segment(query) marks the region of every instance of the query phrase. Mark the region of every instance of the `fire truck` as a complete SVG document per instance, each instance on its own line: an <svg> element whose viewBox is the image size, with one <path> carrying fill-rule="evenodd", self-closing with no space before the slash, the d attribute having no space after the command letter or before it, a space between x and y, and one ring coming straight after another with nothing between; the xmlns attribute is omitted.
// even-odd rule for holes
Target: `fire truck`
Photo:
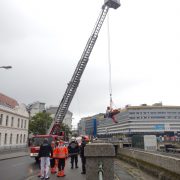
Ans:
<svg viewBox="0 0 180 180"><path fill-rule="evenodd" d="M48 131L48 135L46 135L47 136L51 138L55 135L59 136L61 132L61 125L70 105L71 102L74 96L78 86L80 82L81 77L89 60L90 55L96 42L99 33L101 28L109 9L111 8L116 9L120 6L120 0L104 0L104 3L101 9L101 11L91 34L88 40L80 59L77 65L70 81L69 82L65 92L58 108L57 111ZM34 152L34 154L38 152L38 150L36 152L32 149ZM43 136L45 137L45 135L39 135L39 136ZM33 154L32 150L31 153ZM35 148L38 149L37 147Z"/></svg>
<svg viewBox="0 0 180 180"><path fill-rule="evenodd" d="M52 141L56 141L60 138L64 138L62 137L57 136L59 135L34 135L30 140L30 157L36 158L35 159L37 163L39 159L38 157L38 153L39 153L40 146L43 142L45 138L49 140L48 141L50 144Z"/></svg>

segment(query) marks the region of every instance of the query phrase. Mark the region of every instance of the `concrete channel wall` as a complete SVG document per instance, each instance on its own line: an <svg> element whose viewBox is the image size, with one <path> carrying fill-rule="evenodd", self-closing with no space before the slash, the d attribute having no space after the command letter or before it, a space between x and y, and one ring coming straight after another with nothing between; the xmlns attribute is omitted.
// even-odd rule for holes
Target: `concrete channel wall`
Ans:
<svg viewBox="0 0 180 180"><path fill-rule="evenodd" d="M161 174L165 173L166 175L163 176L168 176L167 174L168 174L172 177L169 179L179 179L180 177L180 159L178 158L172 157L154 153L152 152L147 152L139 150L135 150L127 148L118 148L117 151L117 157L121 158L125 160L125 156L126 157L126 161L129 157L129 161L133 162L133 159L135 164L137 163L145 169L145 165L149 165L146 167L150 168L148 170L150 173L157 172L153 174ZM165 178L168 179L170 178ZM160 179L162 179L161 177ZM173 177L175 178L172 178Z"/></svg>
<svg viewBox="0 0 180 180"><path fill-rule="evenodd" d="M102 176L104 180L113 180L114 178L114 162L113 158L115 157L115 151L114 146L110 143L94 143L86 145L85 149L86 163L86 180L99 180L99 178L102 179L99 176L100 171L102 172ZM100 168L100 164L102 165L102 169Z"/></svg>

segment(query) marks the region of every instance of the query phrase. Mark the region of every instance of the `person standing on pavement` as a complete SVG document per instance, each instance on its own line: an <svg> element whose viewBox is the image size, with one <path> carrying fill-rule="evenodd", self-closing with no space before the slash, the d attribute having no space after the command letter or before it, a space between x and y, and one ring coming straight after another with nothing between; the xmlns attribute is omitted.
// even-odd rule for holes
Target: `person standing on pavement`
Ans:
<svg viewBox="0 0 180 180"><path fill-rule="evenodd" d="M64 143L61 139L57 148L56 146L56 148L54 152L55 159L56 157L58 160L58 171L59 169L57 176L57 177L61 177L65 176L64 170L65 166L65 160L67 159L68 155L68 150L66 146L64 146Z"/></svg>
<svg viewBox="0 0 180 180"><path fill-rule="evenodd" d="M78 160L79 146L77 142L75 137L73 137L72 136L71 141L68 147L69 155L71 158L71 169L73 169L74 167L74 160L75 162L75 168L79 168L78 167Z"/></svg>
<svg viewBox="0 0 180 180"><path fill-rule="evenodd" d="M80 155L82 163L82 170L81 174L86 174L86 157L84 155L84 149L86 145L86 140L84 136L82 138L82 142L80 146Z"/></svg>
<svg viewBox="0 0 180 180"><path fill-rule="evenodd" d="M51 154L50 161L51 171L52 175L54 173L56 173L55 159L54 157L55 143L53 140L51 143L52 151L53 149L53 154Z"/></svg>
<svg viewBox="0 0 180 180"><path fill-rule="evenodd" d="M44 139L43 143L40 147L39 153L39 157L41 161L41 177L39 178L44 179L49 179L49 171L50 161L50 157L53 153L52 147L51 146L48 142L48 139Z"/></svg>

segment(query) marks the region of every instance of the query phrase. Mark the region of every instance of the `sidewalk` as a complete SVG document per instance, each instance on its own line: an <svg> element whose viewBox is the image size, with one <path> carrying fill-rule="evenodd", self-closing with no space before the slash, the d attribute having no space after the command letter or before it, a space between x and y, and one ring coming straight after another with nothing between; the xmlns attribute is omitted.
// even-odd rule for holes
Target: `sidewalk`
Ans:
<svg viewBox="0 0 180 180"><path fill-rule="evenodd" d="M29 156L29 154L28 150L22 149L24 150L21 150L13 152L5 152L7 153L3 152L0 152L0 161L3 160L15 158L26 156Z"/></svg>

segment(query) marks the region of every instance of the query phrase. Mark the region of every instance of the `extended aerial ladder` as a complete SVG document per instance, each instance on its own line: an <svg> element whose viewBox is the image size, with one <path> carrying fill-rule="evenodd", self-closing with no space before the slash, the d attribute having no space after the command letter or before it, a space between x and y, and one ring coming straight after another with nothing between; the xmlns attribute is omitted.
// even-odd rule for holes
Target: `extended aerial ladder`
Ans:
<svg viewBox="0 0 180 180"><path fill-rule="evenodd" d="M90 36L81 57L79 61L72 77L69 83L62 99L55 115L55 117L49 129L48 134L59 134L60 130L60 126L67 112L71 102L73 98L78 86L82 75L85 68L87 64L91 53L96 41L98 37L98 35L103 23L110 7L111 8L117 9L120 5L120 0L105 0L100 14L91 35Z"/></svg>

